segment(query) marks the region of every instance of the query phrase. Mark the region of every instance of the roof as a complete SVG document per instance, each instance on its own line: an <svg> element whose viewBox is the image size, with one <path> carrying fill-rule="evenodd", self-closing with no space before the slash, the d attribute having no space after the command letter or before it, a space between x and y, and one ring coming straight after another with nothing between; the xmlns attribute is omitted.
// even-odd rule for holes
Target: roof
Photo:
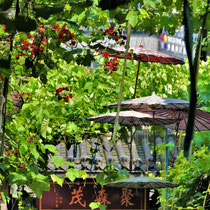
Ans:
<svg viewBox="0 0 210 210"><path fill-rule="evenodd" d="M71 149L67 150L64 141L56 146L59 151L60 151L60 155L65 161L69 161L75 164L75 168L79 170L83 170L93 176L102 171L106 167L107 163L114 163L118 165L121 169L125 169L129 170L130 153L129 152L129 144L122 140L119 140L113 148L112 140L111 142L109 137L105 136L101 136L102 144L99 144L99 141L96 139L83 139L83 142L75 145L71 145ZM146 170L146 161L147 159L149 164L148 171L150 171L156 175L161 168L161 163L162 157L157 156L157 164L153 164L153 157L150 150L150 143L144 137L143 131L137 131L135 137L135 141L132 142L132 151L133 161L132 170L131 174L140 174ZM54 170L59 173L61 170L55 168L55 166L51 163L49 163L49 168ZM162 138L158 137L156 139L156 144L162 144ZM168 141L174 141L174 137L172 134ZM94 153L90 151L92 150L93 152L94 148L98 152ZM63 168L68 169L68 165ZM169 153L169 159L172 157ZM147 151L145 156L145 150Z"/></svg>

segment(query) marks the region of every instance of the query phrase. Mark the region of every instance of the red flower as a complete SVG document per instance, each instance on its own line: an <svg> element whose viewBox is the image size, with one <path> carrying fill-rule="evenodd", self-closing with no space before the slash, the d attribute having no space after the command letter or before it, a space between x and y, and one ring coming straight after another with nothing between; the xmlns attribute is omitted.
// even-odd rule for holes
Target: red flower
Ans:
<svg viewBox="0 0 210 210"><path fill-rule="evenodd" d="M105 33L109 33L111 35L114 33L112 29L110 29L111 27L110 28L105 30Z"/></svg>
<svg viewBox="0 0 210 210"><path fill-rule="evenodd" d="M66 96L64 99L65 102L68 102L69 96Z"/></svg>
<svg viewBox="0 0 210 210"><path fill-rule="evenodd" d="M63 32L61 30L58 35L59 42L60 41L64 40L63 39Z"/></svg>
<svg viewBox="0 0 210 210"><path fill-rule="evenodd" d="M15 98L19 98L19 95L17 94L16 93Z"/></svg>
<svg viewBox="0 0 210 210"><path fill-rule="evenodd" d="M19 165L20 168L23 168L24 166L21 162Z"/></svg>
<svg viewBox="0 0 210 210"><path fill-rule="evenodd" d="M116 42L119 40L119 39L116 35L114 38Z"/></svg>
<svg viewBox="0 0 210 210"><path fill-rule="evenodd" d="M44 51L44 47L40 46L39 49L42 53Z"/></svg>
<svg viewBox="0 0 210 210"><path fill-rule="evenodd" d="M44 33L45 29L46 28L40 28L39 32L40 34Z"/></svg>
<svg viewBox="0 0 210 210"><path fill-rule="evenodd" d="M63 88L59 88L55 91L60 92L64 91L63 90Z"/></svg>
<svg viewBox="0 0 210 210"><path fill-rule="evenodd" d="M66 87L65 90L68 91L69 91L69 87Z"/></svg>
<svg viewBox="0 0 210 210"><path fill-rule="evenodd" d="M109 68L104 68L104 71L107 71L108 69Z"/></svg>
<svg viewBox="0 0 210 210"><path fill-rule="evenodd" d="M31 34L29 33L27 33L25 34L28 39L30 39L31 38Z"/></svg>
<svg viewBox="0 0 210 210"><path fill-rule="evenodd" d="M73 39L75 35L73 34L75 33L71 33L70 36L71 39Z"/></svg>
<svg viewBox="0 0 210 210"><path fill-rule="evenodd" d="M62 27L62 30L65 30L66 28L66 24L67 26L66 22Z"/></svg>
<svg viewBox="0 0 210 210"><path fill-rule="evenodd" d="M30 142L34 141L32 140L34 139L29 137L28 140Z"/></svg>
<svg viewBox="0 0 210 210"><path fill-rule="evenodd" d="M4 154L6 154L6 156L11 156L13 154L9 152Z"/></svg>
<svg viewBox="0 0 210 210"><path fill-rule="evenodd" d="M30 43L29 42L25 40L26 41L23 41L24 46L27 46L28 47Z"/></svg>
<svg viewBox="0 0 210 210"><path fill-rule="evenodd" d="M8 37L8 41L11 41L11 37Z"/></svg>
<svg viewBox="0 0 210 210"><path fill-rule="evenodd" d="M23 95L25 95L24 91L22 94Z"/></svg>
<svg viewBox="0 0 210 210"><path fill-rule="evenodd" d="M29 100L30 98L31 97L27 97L26 100Z"/></svg>
<svg viewBox="0 0 210 210"><path fill-rule="evenodd" d="M29 96L30 96L30 93L27 92L26 94Z"/></svg>
<svg viewBox="0 0 210 210"><path fill-rule="evenodd" d="M106 61L105 64L105 66L109 66L110 65L110 61Z"/></svg>
<svg viewBox="0 0 210 210"><path fill-rule="evenodd" d="M16 60L19 60L19 55L16 55Z"/></svg>
<svg viewBox="0 0 210 210"><path fill-rule="evenodd" d="M53 28L55 30L60 30L60 28L57 23Z"/></svg>
<svg viewBox="0 0 210 210"><path fill-rule="evenodd" d="M103 57L108 58L109 56L109 52L105 52L103 55Z"/></svg>
<svg viewBox="0 0 210 210"><path fill-rule="evenodd" d="M2 29L5 30L6 30L6 25L3 24L3 25Z"/></svg>
<svg viewBox="0 0 210 210"><path fill-rule="evenodd" d="M19 158L20 158L20 155L19 154L15 155Z"/></svg>
<svg viewBox="0 0 210 210"><path fill-rule="evenodd" d="M69 94L69 98L73 98L73 95L71 94Z"/></svg>
<svg viewBox="0 0 210 210"><path fill-rule="evenodd" d="M2 194L0 192L0 199L2 199Z"/></svg>

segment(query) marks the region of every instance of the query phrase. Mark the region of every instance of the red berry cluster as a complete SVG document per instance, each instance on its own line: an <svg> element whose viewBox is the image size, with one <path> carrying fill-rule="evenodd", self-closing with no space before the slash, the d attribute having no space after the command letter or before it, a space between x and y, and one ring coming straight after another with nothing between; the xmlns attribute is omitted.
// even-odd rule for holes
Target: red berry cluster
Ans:
<svg viewBox="0 0 210 210"><path fill-rule="evenodd" d="M71 33L69 29L66 28L67 24L65 24L60 28L57 23L53 28L55 30L59 31L57 36L59 41L65 42L70 41L70 44L74 46L76 43L74 39L73 41L74 37L74 33Z"/></svg>
<svg viewBox="0 0 210 210"><path fill-rule="evenodd" d="M34 39L31 43L29 41L25 40L23 41L19 47L20 50L21 48L21 53L17 55L16 54L16 59L17 61L20 57L21 56L26 56L26 53L31 53L32 59L35 56L39 55L39 53L44 51L44 46L45 46L47 41L46 38L47 37L41 37L37 38L41 40L38 40ZM29 37L28 33L26 36ZM24 51L26 52L23 52Z"/></svg>
<svg viewBox="0 0 210 210"><path fill-rule="evenodd" d="M26 98L27 102L30 98L29 95L30 97L30 93L26 92L28 93L24 93L23 91L22 96L26 95L24 96L28 96Z"/></svg>
<svg viewBox="0 0 210 210"><path fill-rule="evenodd" d="M108 35L112 35L114 33L113 29L114 31L114 26L112 26L110 27L103 32L102 34L103 36Z"/></svg>
<svg viewBox="0 0 210 210"><path fill-rule="evenodd" d="M109 35L107 36L111 39L113 39L117 42L119 43L117 44L124 45L125 43L126 38L127 40L127 36L123 35L121 25L116 32L115 30L114 32L114 26L111 26L111 27L105 30L102 34L104 36Z"/></svg>
<svg viewBox="0 0 210 210"><path fill-rule="evenodd" d="M117 67L119 64L117 57L112 58L114 59L109 59L109 52L105 52L103 55L103 57L104 57L106 58L104 71L109 71L109 73L114 73L112 72L117 71Z"/></svg>
<svg viewBox="0 0 210 210"><path fill-rule="evenodd" d="M55 94L58 98L59 101L63 99L64 99L65 102L68 102L69 98L73 98L73 95L71 93L68 95L66 95L62 96L61 94L65 89L65 91L69 91L69 87L68 86L63 88L59 88L56 90L56 94Z"/></svg>

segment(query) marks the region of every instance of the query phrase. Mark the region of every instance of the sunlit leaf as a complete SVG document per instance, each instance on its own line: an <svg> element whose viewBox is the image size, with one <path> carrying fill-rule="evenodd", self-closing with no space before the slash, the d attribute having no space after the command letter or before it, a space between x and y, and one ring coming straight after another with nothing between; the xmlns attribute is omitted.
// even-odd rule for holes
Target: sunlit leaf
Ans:
<svg viewBox="0 0 210 210"><path fill-rule="evenodd" d="M54 156L52 157L52 161L56 167L57 168L58 168L64 165L65 163L65 162L62 157Z"/></svg>
<svg viewBox="0 0 210 210"><path fill-rule="evenodd" d="M138 22L138 12L136 11L129 11L126 17L126 21L127 19L128 21L131 25L133 27L135 27Z"/></svg>
<svg viewBox="0 0 210 210"><path fill-rule="evenodd" d="M64 177L59 177L54 174L53 174L50 176L53 182L56 182L62 187L64 181Z"/></svg>
<svg viewBox="0 0 210 210"><path fill-rule="evenodd" d="M54 145L46 144L45 147L47 149L51 152L55 154L59 154L59 152L55 146Z"/></svg>

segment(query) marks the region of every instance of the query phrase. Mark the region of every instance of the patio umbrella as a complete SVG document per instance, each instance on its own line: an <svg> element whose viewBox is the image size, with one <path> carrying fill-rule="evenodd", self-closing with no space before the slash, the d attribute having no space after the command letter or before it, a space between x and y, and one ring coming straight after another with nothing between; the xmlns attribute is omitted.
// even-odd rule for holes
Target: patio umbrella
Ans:
<svg viewBox="0 0 210 210"><path fill-rule="evenodd" d="M155 93L154 93L150 96L139 98L132 99L121 102L121 108L126 109L131 109L141 111L151 111L153 115L153 142L154 148L153 159L155 163L156 161L156 156L155 145L156 147L155 140L155 124L156 124L155 120L155 116L158 110L160 109L164 109L164 110L168 109L187 110L189 107L189 102L185 100L182 100L170 98L160 97L155 95ZM115 108L117 107L117 103L113 103L115 104L106 105L105 107L110 108ZM202 105L197 104L197 107L199 107ZM181 119L182 118L178 119L181 120Z"/></svg>
<svg viewBox="0 0 210 210"><path fill-rule="evenodd" d="M146 210L147 191L146 189L167 188L168 187L172 188L177 186L179 185L171 182L170 182L154 178L152 178L146 177L142 175L139 177L130 178L118 181L112 182L105 184L106 187L126 188L143 189L145 189L145 192L144 207Z"/></svg>
<svg viewBox="0 0 210 210"><path fill-rule="evenodd" d="M177 119L170 119L167 117L160 116L156 115L155 118L152 114L148 113L144 113L130 110L131 111L121 111L119 114L119 124L124 125L130 125L131 127L131 135L130 154L130 170L132 170L132 126L141 125L146 126L153 125L154 122L158 125L164 126L168 124L173 124L177 122ZM116 114L118 113L114 112L112 113L104 114L88 118L87 119L87 120L94 121L100 123L109 123L114 124L115 122Z"/></svg>
<svg viewBox="0 0 210 210"><path fill-rule="evenodd" d="M133 98L135 98L137 85L138 81L138 77L140 68L140 62L151 62L165 64L170 64L174 65L179 64L183 64L185 63L181 60L163 53L156 51L143 48L141 45L137 48L129 48L129 53L127 59L133 59L138 61L138 66L136 80L135 85ZM125 48L121 46L122 47L114 47L112 50L116 51L114 52L109 53L109 56L120 58L125 58ZM99 52L103 54L107 51L105 50L100 50Z"/></svg>
<svg viewBox="0 0 210 210"><path fill-rule="evenodd" d="M131 111L121 111L119 114L119 124L124 125L129 125L134 126L139 125L148 126L153 125L153 115L149 113L145 113L137 111L129 110ZM117 113L115 112L111 113L109 113L96 116L87 118L87 120L94 121L100 123L107 123L114 124L116 116ZM167 117L155 115L155 123L158 125L164 126L170 124L174 124L179 120L175 119L170 119L167 115Z"/></svg>
<svg viewBox="0 0 210 210"><path fill-rule="evenodd" d="M156 113L160 116L168 117L176 119L178 119L176 118L182 119L176 123L178 124L165 125L165 127L166 127L173 130L186 130L188 118L188 110L186 109L182 110L170 109L166 109L164 110L156 110ZM202 110L196 109L195 121L194 130L197 131L203 131L210 130L210 112Z"/></svg>

